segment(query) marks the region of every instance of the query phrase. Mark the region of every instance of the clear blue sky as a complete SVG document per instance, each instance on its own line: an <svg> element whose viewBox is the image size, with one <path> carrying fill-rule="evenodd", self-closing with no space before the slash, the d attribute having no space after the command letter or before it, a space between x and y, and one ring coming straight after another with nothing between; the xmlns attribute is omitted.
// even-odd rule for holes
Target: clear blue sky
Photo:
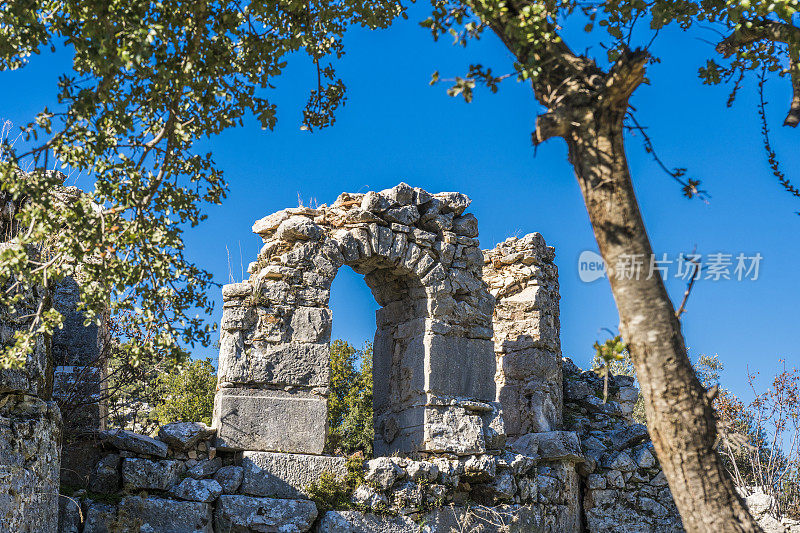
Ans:
<svg viewBox="0 0 800 533"><path fill-rule="evenodd" d="M242 267L255 258L261 242L250 230L253 220L303 200L330 204L341 191L359 192L384 189L402 180L430 191L459 190L473 197L471 211L479 218L481 246L488 248L510 236L539 231L555 249L561 284L562 352L587 367L594 341L607 335L600 328L616 329L618 318L607 281L583 284L576 273L580 251L597 248L562 140L546 142L535 155L529 139L538 108L528 86L507 80L496 95L479 90L472 105L446 95L444 86L427 85L434 70L447 77L464 73L470 61L492 66L499 73L510 71L510 55L491 34L463 49L452 46L447 38L436 44L416 23L425 16L425 3L412 8L410 19L381 32L354 31L346 38L347 54L337 65L348 87L348 100L333 128L312 134L299 130L301 109L316 78L309 64L298 57L278 83L273 98L280 108L277 130L265 133L253 120L208 142L231 187L225 205L209 209L209 220L187 234L188 255L215 274L217 281L240 280ZM714 51L703 39L716 40L710 31L687 35L674 30L662 32L652 49L663 61L648 68L651 85L642 86L631 100L667 165L687 167L712 195L710 205L684 199L678 187L646 155L637 136L628 140L629 160L644 217L656 252L673 256L697 246L698 252L762 253L759 281L698 282L690 300L683 328L692 355L718 353L726 366L722 380L735 392L748 398L744 368L774 374L780 358L799 364L798 289L800 202L782 191L768 169L760 141L754 83L746 84L734 108L726 109L727 88L702 86L695 72ZM44 55L20 72L0 73L0 117L21 124L54 99L56 76L69 66L65 55ZM334 336L359 343L373 336L375 303L362 279L344 267L333 287ZM790 176L800 181L800 132L780 127L791 96L787 80L768 83L769 116L774 143ZM680 301L685 282L672 280L667 284L674 301ZM213 349L200 349L196 355L217 358ZM220 304L211 320L220 320Z"/></svg>

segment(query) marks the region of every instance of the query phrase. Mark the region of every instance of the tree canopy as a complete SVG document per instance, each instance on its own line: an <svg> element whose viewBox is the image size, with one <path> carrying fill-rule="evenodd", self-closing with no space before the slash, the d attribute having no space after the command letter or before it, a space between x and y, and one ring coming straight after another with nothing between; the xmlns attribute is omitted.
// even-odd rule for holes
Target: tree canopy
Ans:
<svg viewBox="0 0 800 533"><path fill-rule="evenodd" d="M212 154L196 151L196 142L243 123L247 116L254 116L266 130L275 127L276 104L268 95L293 53L304 52L317 67L302 118L304 128L318 129L333 124L335 110L344 102L344 82L338 78L332 63L345 52L341 38L348 26L384 27L404 11L400 3L393 0L317 2L228 2L184 0L90 1L17 0L0 5L0 70L24 68L32 55L65 47L72 55L72 70L59 77L56 108L45 108L16 134L10 133L0 145L0 188L21 229L0 254L0 272L7 287L1 302L13 314L25 288L48 287L63 276L81 276L81 305L88 321L100 320L106 311L131 311L129 327L145 333L131 347L134 358L153 351L167 351L179 358L193 343L210 343L210 329L199 314L212 309L206 291L214 282L208 272L185 257L182 233L204 219L203 205L221 203L227 186ZM43 304L2 353L2 366L21 365L40 335L48 335L60 325L60 314ZM62 185L63 175L52 170L89 173L95 187L67 206L57 205L51 193ZM43 254L31 254L31 246L49 243Z"/></svg>

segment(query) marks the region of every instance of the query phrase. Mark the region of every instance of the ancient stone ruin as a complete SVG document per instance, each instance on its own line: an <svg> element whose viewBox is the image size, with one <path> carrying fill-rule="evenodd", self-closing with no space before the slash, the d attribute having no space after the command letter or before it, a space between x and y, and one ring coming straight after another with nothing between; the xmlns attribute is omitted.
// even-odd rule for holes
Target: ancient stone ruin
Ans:
<svg viewBox="0 0 800 533"><path fill-rule="evenodd" d="M477 219L466 211L471 200L459 192L434 194L402 184L386 191L342 195L330 206L288 208L258 220L252 228L265 242L245 282L223 286L224 304L213 428L187 420L161 427L156 438L97 425L100 447L87 469L84 484L57 502L59 410L45 400L46 366L33 356L26 374L3 375L0 452L5 477L0 482L0 530L80 532L428 532L682 532L681 523L644 427L631 418L638 392L629 377L613 377L604 402L602 379L562 358L559 334L559 288L553 250L538 233L507 240L491 250L479 250ZM333 317L328 306L332 280L345 264L364 276L378 304L374 345L374 458L365 461L325 454L327 401L330 383L329 344ZM312 500L314 485L327 476L343 486L345 478L356 481L342 499ZM77 334L83 344L97 332Z"/></svg>

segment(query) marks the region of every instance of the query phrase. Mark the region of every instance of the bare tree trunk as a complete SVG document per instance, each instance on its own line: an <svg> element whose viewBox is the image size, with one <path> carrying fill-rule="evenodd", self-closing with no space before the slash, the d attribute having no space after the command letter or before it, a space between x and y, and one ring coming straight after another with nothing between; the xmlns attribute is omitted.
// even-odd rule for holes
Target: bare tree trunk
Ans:
<svg viewBox="0 0 800 533"><path fill-rule="evenodd" d="M596 106L584 114L581 124L565 135L569 150L569 158L577 176L600 251L607 265L610 282L620 317L620 331L630 350L644 398L649 433L687 531L716 533L761 531L737 493L714 446L716 435L716 423L712 406L689 361L679 321L661 278L657 272L648 280L652 250L634 192L625 153L623 121L627 108L627 98L614 107ZM626 276L632 271L619 272L615 267L619 264L631 264L630 257L642 258L643 266L640 275Z"/></svg>

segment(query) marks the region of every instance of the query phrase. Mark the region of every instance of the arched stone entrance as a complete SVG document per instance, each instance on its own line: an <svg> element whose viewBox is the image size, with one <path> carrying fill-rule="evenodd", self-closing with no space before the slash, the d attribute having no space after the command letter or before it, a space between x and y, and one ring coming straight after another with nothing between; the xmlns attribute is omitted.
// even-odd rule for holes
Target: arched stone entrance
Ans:
<svg viewBox="0 0 800 533"><path fill-rule="evenodd" d="M225 286L219 365L219 387L214 408L220 446L237 449L322 454L326 429L331 312L328 306L331 284L340 266L348 265L364 277L381 308L377 313L374 350L375 455L397 452L428 452L477 453L497 447L502 421L495 403L495 360L492 338L493 299L481 277L483 257L477 242L477 219L464 212L471 200L459 192L434 194L403 184L379 193L343 194L329 207L285 209L257 221L252 228L265 242L256 262L250 264L248 281Z"/></svg>

